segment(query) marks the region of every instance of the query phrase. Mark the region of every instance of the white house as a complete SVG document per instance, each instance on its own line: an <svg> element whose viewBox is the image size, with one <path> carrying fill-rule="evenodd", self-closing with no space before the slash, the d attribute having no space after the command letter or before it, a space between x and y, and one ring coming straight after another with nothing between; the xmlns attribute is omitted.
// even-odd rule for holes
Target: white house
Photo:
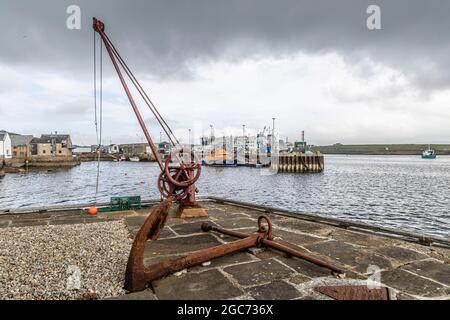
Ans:
<svg viewBox="0 0 450 320"><path fill-rule="evenodd" d="M110 144L108 147L108 153L111 154L116 154L120 152L120 148L119 145L115 144Z"/></svg>
<svg viewBox="0 0 450 320"><path fill-rule="evenodd" d="M6 159L11 159L12 157L12 148L10 135L5 131L0 131L0 161L2 161Z"/></svg>

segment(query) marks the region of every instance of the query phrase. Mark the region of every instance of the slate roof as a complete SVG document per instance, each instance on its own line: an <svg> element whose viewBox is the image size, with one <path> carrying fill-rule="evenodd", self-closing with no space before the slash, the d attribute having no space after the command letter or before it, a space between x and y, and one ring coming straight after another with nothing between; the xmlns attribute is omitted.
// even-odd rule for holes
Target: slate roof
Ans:
<svg viewBox="0 0 450 320"><path fill-rule="evenodd" d="M11 144L14 147L23 145L27 145L33 138L33 136L31 135L27 135L11 134L10 132Z"/></svg>
<svg viewBox="0 0 450 320"><path fill-rule="evenodd" d="M41 137L39 138L33 138L31 141L32 144L47 143L52 143L52 139L55 139L55 143L62 143L64 139L66 142L70 139L70 135L62 135L51 134L47 135L41 135Z"/></svg>

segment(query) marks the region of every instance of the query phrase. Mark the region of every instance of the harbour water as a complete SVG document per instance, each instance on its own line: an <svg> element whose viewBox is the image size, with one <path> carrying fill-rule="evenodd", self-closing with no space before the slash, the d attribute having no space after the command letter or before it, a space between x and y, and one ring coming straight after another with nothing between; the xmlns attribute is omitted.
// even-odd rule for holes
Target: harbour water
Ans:
<svg viewBox="0 0 450 320"><path fill-rule="evenodd" d="M262 175L260 169L246 167L226 168L204 167L198 186L201 195L210 195L328 216L450 238L450 156L440 156L433 160L424 160L417 156L361 156L327 155L325 159L325 169L322 173L308 174L282 173L275 175ZM79 166L69 169L50 171L32 171L27 173L7 174L0 182L0 209L5 209L75 203L86 203L94 200L96 176L96 162L85 162ZM139 195L146 199L160 197L155 184L160 170L155 163L141 162L101 162L101 168L98 201L107 202L110 196Z"/></svg>

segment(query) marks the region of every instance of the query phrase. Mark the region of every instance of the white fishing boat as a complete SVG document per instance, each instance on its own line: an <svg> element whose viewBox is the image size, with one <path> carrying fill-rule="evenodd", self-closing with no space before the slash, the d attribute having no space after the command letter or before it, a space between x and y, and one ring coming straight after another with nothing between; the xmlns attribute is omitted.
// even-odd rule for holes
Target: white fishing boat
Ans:
<svg viewBox="0 0 450 320"><path fill-rule="evenodd" d="M130 157L129 160L133 162L139 162L140 161L139 157Z"/></svg>

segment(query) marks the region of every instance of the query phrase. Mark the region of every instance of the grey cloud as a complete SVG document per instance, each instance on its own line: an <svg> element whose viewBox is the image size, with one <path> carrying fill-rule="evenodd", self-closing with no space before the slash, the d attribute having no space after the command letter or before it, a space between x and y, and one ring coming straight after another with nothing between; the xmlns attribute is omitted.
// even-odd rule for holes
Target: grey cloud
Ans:
<svg viewBox="0 0 450 320"><path fill-rule="evenodd" d="M428 2L418 0L378 1L356 0L331 1L317 0L302 1L298 0L239 0L217 1L202 0L192 1L146 1L142 0L128 1L109 0L97 1L80 0L76 2L82 8L82 31L71 31L65 28L66 7L74 1L16 1L8 0L2 2L0 13L0 35L4 44L0 53L0 62L12 64L27 64L39 68L77 73L83 78L92 69L92 42L91 17L96 16L105 21L108 33L133 70L139 73L148 73L161 77L190 78L189 63L193 60L238 59L256 54L282 55L301 50L314 53L319 52L336 51L353 63L358 63L369 57L401 70L415 79L421 88L428 89L447 87L450 83L450 76L447 69L450 64L450 51L447 39L450 28L450 2L444 0ZM369 31L366 27L366 9L369 4L378 4L382 11L382 31ZM105 71L112 72L109 65Z"/></svg>

